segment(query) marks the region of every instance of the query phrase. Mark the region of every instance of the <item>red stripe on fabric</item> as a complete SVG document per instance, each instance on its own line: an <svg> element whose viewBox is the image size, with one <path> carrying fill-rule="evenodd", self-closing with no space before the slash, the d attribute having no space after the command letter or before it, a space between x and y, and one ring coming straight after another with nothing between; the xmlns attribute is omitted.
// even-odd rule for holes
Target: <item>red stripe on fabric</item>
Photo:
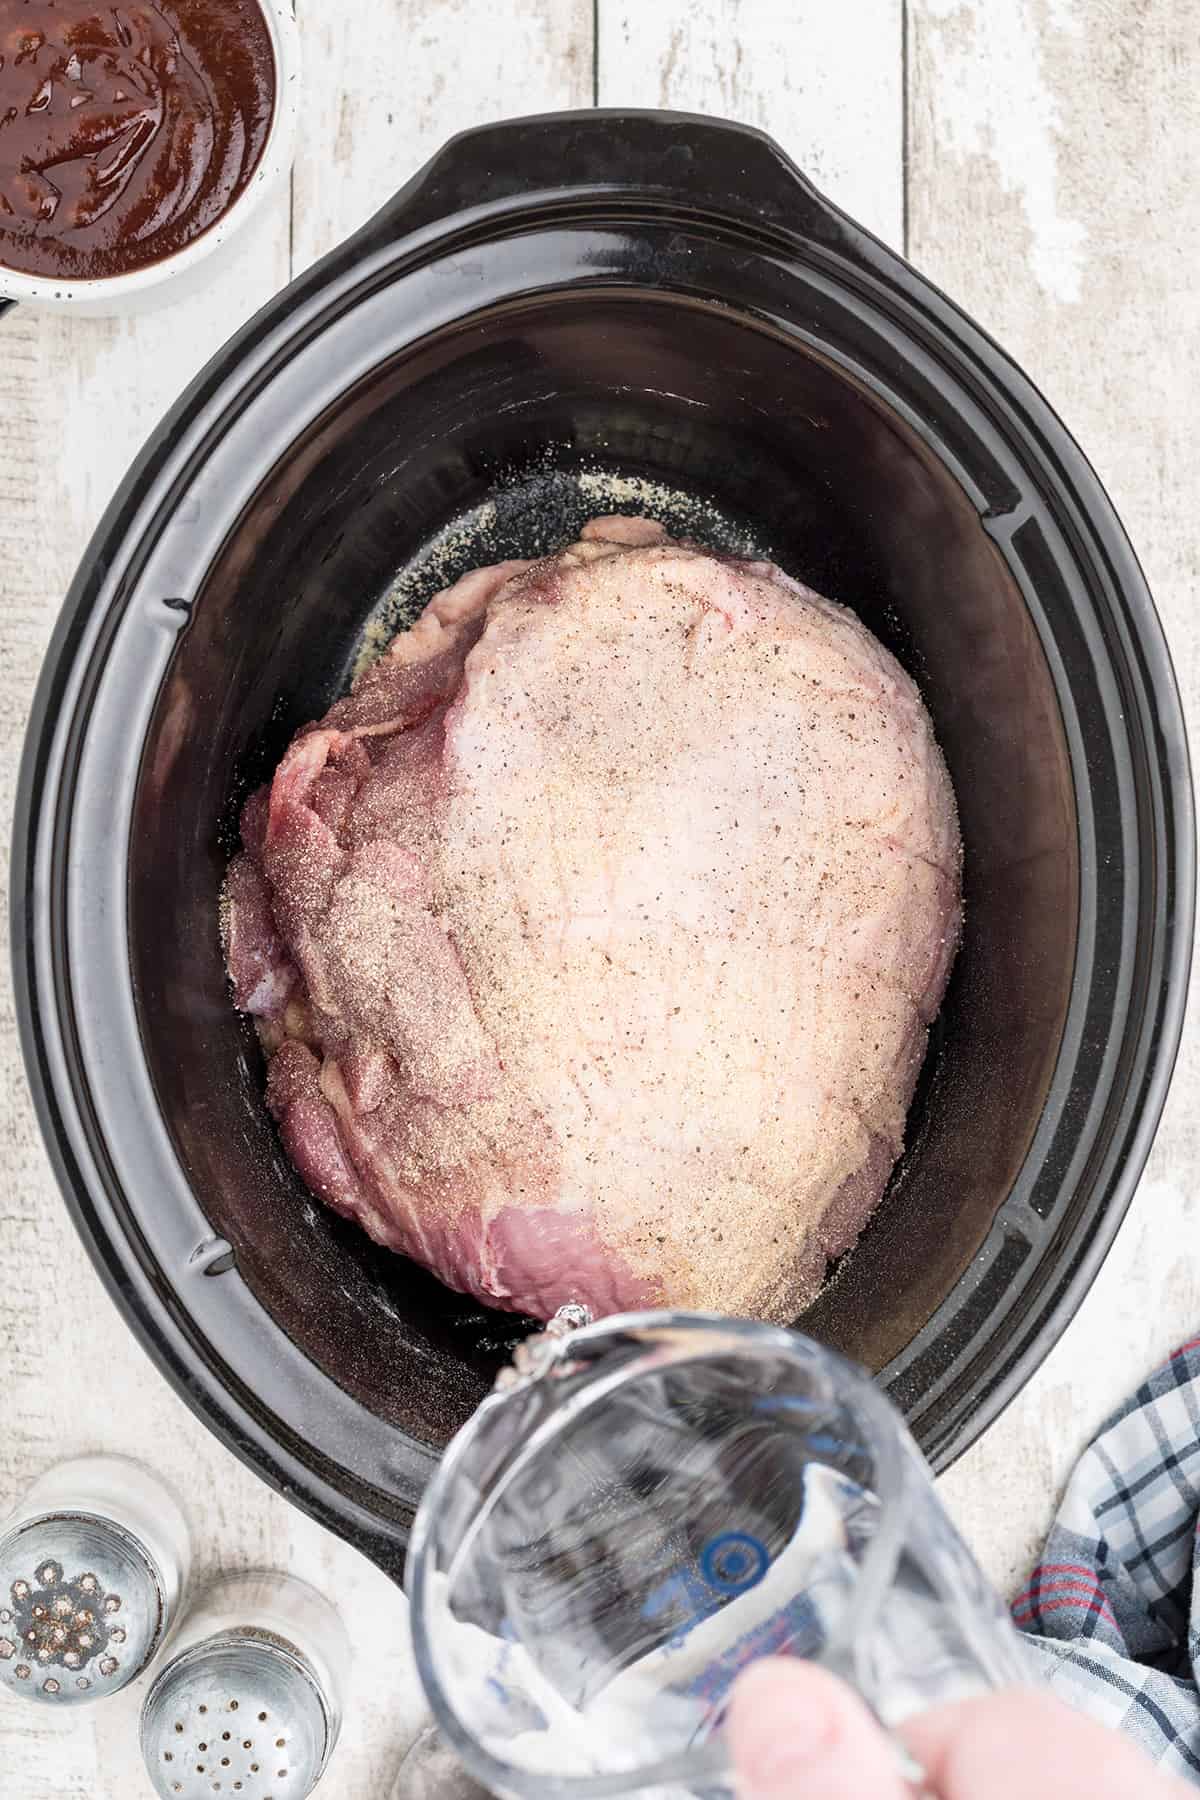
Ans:
<svg viewBox="0 0 1200 1800"><path fill-rule="evenodd" d="M1069 1597L1050 1601L1044 1605L1038 1605L1033 1609L1039 1617L1064 1607L1070 1606L1078 1610L1078 1600ZM1113 1619L1112 1609L1107 1599L1101 1595L1096 1595L1100 1602L1099 1611L1106 1613ZM1092 1607L1086 1610L1097 1610Z"/></svg>
<svg viewBox="0 0 1200 1800"><path fill-rule="evenodd" d="M1090 1599L1098 1597L1101 1601L1106 1603L1106 1598L1098 1583L1085 1584L1077 1583L1059 1582L1035 1596L1021 1598L1013 1603L1012 1609L1014 1613L1032 1608L1040 1610L1045 1602L1055 1595L1070 1596L1082 1596Z"/></svg>
<svg viewBox="0 0 1200 1800"><path fill-rule="evenodd" d="M1083 1565L1054 1565L1046 1564L1038 1566L1027 1586L1013 1603L1014 1607L1020 1604L1037 1590L1042 1591L1058 1586L1059 1582L1046 1582L1042 1577L1049 1575L1077 1577L1093 1585L1098 1585L1098 1579L1094 1571Z"/></svg>
<svg viewBox="0 0 1200 1800"><path fill-rule="evenodd" d="M1030 1582L1023 1592L1027 1594L1037 1591L1045 1591L1061 1585L1073 1583L1084 1583L1090 1586L1101 1585L1097 1576L1090 1571L1080 1570L1051 1576L1045 1579L1037 1578Z"/></svg>
<svg viewBox="0 0 1200 1800"><path fill-rule="evenodd" d="M1173 1360L1182 1355L1200 1348L1200 1336L1182 1345L1172 1352L1169 1360Z"/></svg>

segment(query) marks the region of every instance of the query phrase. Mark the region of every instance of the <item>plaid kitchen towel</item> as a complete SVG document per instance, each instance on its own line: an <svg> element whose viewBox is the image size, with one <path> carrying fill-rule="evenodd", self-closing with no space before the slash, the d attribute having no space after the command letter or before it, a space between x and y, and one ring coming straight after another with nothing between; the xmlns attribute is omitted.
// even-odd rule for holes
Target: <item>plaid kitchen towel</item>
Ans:
<svg viewBox="0 0 1200 1800"><path fill-rule="evenodd" d="M1071 1477L1041 1561L1012 1609L1042 1676L1062 1699L1134 1737L1163 1768L1200 1784L1200 1588L1196 1581L1200 1523L1200 1337L1180 1348L1105 1425Z"/></svg>

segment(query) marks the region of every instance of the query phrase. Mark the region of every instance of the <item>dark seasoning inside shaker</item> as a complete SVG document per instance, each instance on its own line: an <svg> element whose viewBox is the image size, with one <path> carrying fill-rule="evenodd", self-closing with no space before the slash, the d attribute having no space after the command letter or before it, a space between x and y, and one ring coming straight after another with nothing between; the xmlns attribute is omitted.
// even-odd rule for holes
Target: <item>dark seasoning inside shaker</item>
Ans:
<svg viewBox="0 0 1200 1800"><path fill-rule="evenodd" d="M90 1515L61 1512L34 1518L0 1538L0 1687L21 1699L70 1707L117 1692L140 1674L156 1651L166 1626L165 1602L159 1573L139 1540L113 1521Z"/></svg>
<svg viewBox="0 0 1200 1800"><path fill-rule="evenodd" d="M93 0L16 0L0 17L0 265L27 275L72 281L111 278L147 267L181 250L216 224L246 189L262 157L275 107L277 78L270 28L257 0L134 0L118 7Z"/></svg>

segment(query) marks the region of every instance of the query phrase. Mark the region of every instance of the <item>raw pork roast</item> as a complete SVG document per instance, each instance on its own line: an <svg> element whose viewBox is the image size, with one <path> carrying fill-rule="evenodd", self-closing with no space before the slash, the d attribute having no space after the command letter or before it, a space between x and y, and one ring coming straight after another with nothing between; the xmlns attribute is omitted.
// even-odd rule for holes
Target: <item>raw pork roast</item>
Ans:
<svg viewBox="0 0 1200 1800"><path fill-rule="evenodd" d="M315 1194L374 1236L485 1303L546 1318L568 1300L602 1313L667 1304L791 1321L864 1227L901 1149L907 1109L958 938L960 844L949 776L914 684L856 617L762 562L732 561L671 540L652 522L608 517L557 557L476 570L442 593L325 717L296 736L271 783L248 801L225 899L226 950L237 1005L255 1015L269 1059L268 1102L294 1165Z"/></svg>

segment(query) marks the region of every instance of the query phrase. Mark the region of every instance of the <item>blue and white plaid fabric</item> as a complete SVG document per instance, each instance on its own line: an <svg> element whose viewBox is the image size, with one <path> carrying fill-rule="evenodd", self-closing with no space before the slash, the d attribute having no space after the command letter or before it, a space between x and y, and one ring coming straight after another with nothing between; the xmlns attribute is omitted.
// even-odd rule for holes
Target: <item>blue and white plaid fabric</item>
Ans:
<svg viewBox="0 0 1200 1800"><path fill-rule="evenodd" d="M1195 1581L1200 1525L1200 1338L1180 1348L1106 1424L1073 1473L1042 1558L1013 1610L1043 1679L1064 1701L1133 1737L1163 1769L1200 1783L1200 1598Z"/></svg>

